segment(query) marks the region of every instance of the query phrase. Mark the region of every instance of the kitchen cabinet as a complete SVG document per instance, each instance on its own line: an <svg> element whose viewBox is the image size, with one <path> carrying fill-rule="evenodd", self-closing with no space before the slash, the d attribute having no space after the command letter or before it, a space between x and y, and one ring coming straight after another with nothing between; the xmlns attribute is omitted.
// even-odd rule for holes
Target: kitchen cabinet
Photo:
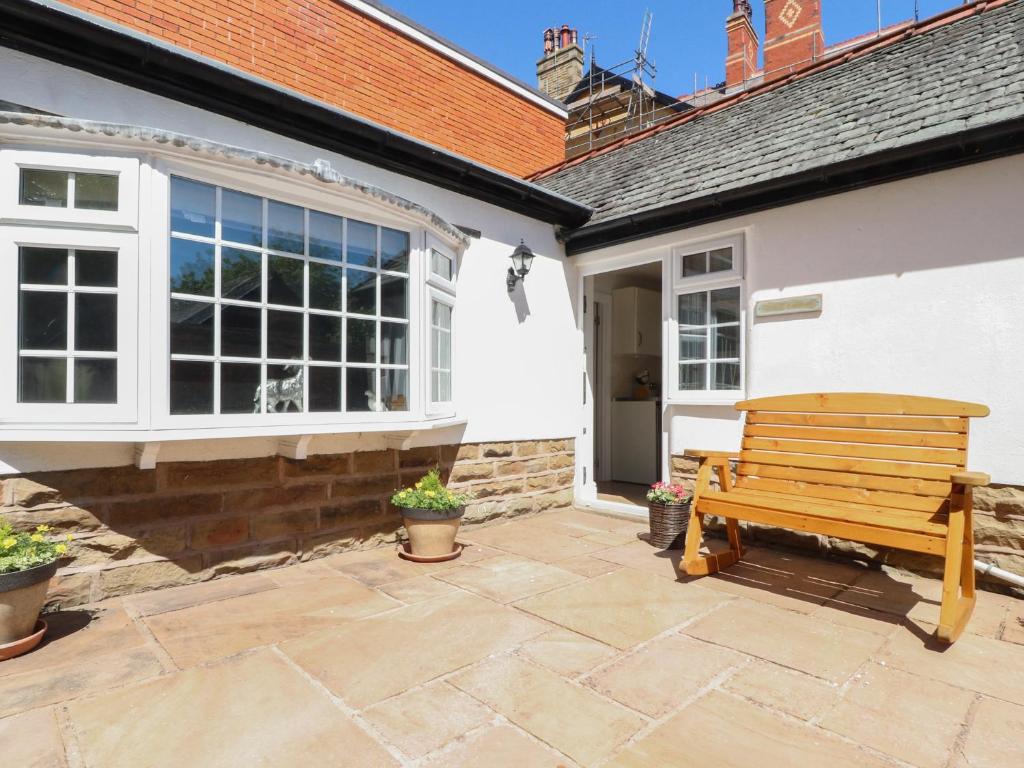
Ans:
<svg viewBox="0 0 1024 768"><path fill-rule="evenodd" d="M661 297L660 292L634 287L627 287L613 291L613 353L619 354L661 356L661 320L662 316Z"/></svg>

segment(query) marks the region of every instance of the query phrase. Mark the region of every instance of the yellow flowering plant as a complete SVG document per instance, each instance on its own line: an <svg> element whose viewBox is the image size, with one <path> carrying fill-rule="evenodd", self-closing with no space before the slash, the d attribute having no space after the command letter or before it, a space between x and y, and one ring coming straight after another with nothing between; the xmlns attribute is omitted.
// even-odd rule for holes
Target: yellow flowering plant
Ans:
<svg viewBox="0 0 1024 768"><path fill-rule="evenodd" d="M402 508L444 510L456 509L465 505L470 499L469 495L453 493L446 488L441 481L439 470L435 468L426 475L412 487L396 491L390 501L397 507Z"/></svg>
<svg viewBox="0 0 1024 768"><path fill-rule="evenodd" d="M69 534L64 541L50 537L52 529L45 525L40 525L32 532L16 532L7 521L0 519L0 574L10 573L50 564L67 553L67 541L72 540Z"/></svg>

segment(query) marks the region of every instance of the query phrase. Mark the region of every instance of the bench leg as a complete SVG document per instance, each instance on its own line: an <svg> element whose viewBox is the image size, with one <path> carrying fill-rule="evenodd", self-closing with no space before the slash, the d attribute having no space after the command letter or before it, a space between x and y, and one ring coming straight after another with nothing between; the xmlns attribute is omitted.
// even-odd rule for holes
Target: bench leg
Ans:
<svg viewBox="0 0 1024 768"><path fill-rule="evenodd" d="M972 614L976 600L975 593L973 526L970 492L967 488L960 497L954 496L947 537L942 599L937 637L947 643L954 643L963 632Z"/></svg>
<svg viewBox="0 0 1024 768"><path fill-rule="evenodd" d="M731 566L743 556L738 520L726 518L727 533L730 547L729 551L715 554L703 555L699 554L703 538L703 522L704 516L696 511L700 494L709 488L712 467L716 467L721 487L725 490L731 489L732 483L727 460L703 459L698 472L697 482L691 508L690 520L688 525L684 555L680 568L686 575L695 576L710 575Z"/></svg>

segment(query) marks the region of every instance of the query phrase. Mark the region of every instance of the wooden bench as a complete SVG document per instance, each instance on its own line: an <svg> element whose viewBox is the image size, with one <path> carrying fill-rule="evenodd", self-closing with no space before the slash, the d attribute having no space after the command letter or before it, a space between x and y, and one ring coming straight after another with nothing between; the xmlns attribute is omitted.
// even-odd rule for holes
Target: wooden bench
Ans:
<svg viewBox="0 0 1024 768"><path fill-rule="evenodd" d="M987 474L966 471L970 417L986 417L990 410L984 405L922 397L879 394L835 393L760 398L736 404L746 415L740 452L686 450L700 461L682 568L689 575L709 575L737 562L743 554L738 521L742 520L888 547L936 555L946 559L937 636L950 644L960 636L973 610L975 599L972 488L990 483ZM701 556L704 517L709 515L725 518L729 550ZM711 488L712 470L718 474L719 490ZM738 461L734 483L730 470L730 461Z"/></svg>

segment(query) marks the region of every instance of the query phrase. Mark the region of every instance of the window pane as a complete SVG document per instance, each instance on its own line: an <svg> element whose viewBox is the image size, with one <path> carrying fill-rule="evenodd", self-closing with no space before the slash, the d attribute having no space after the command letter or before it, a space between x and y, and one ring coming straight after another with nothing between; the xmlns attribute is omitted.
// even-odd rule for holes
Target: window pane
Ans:
<svg viewBox="0 0 1024 768"><path fill-rule="evenodd" d="M738 362L716 362L712 366L712 389L739 389L739 366Z"/></svg>
<svg viewBox="0 0 1024 768"><path fill-rule="evenodd" d="M347 368L346 373L346 410L353 412L365 412L379 409L376 396L375 375L374 369L367 369Z"/></svg>
<svg viewBox="0 0 1024 768"><path fill-rule="evenodd" d="M80 286L99 287L117 287L117 277L118 265L116 252L102 251L89 251L77 250L75 256L75 283Z"/></svg>
<svg viewBox="0 0 1024 768"><path fill-rule="evenodd" d="M278 359L301 359L303 355L303 317L302 313L275 311L267 311L267 357Z"/></svg>
<svg viewBox="0 0 1024 768"><path fill-rule="evenodd" d="M262 257L260 253L227 247L222 247L221 256L221 297L258 303L262 301Z"/></svg>
<svg viewBox="0 0 1024 768"><path fill-rule="evenodd" d="M67 271L68 257L68 252L63 249L21 247L19 251L20 269L20 282L27 284L67 285L68 277Z"/></svg>
<svg viewBox="0 0 1024 768"><path fill-rule="evenodd" d="M302 307L304 303L303 287L304 279L304 262L299 259L275 256L268 256L268 303L275 304Z"/></svg>
<svg viewBox="0 0 1024 768"><path fill-rule="evenodd" d="M171 187L171 231L214 238L215 232L216 202L216 187L209 185L172 176Z"/></svg>
<svg viewBox="0 0 1024 768"><path fill-rule="evenodd" d="M50 293L27 291L21 291L20 296L20 336L19 348L25 350L67 350L67 327L68 295L64 293Z"/></svg>
<svg viewBox="0 0 1024 768"><path fill-rule="evenodd" d="M303 254L305 249L305 233L304 208L275 201L268 201L268 248L275 250Z"/></svg>
<svg viewBox="0 0 1024 768"><path fill-rule="evenodd" d="M170 365L170 412L175 415L194 414L213 414L213 394L214 364L206 362L172 361Z"/></svg>
<svg viewBox="0 0 1024 768"><path fill-rule="evenodd" d="M713 358L739 358L740 354L740 328L738 325L715 328L713 332L714 344Z"/></svg>
<svg viewBox="0 0 1024 768"><path fill-rule="evenodd" d="M447 329L451 329L452 308L448 305L441 302L434 301L432 309L432 324L441 328Z"/></svg>
<svg viewBox="0 0 1024 768"><path fill-rule="evenodd" d="M691 331L681 329L679 333L679 360L705 360L707 357L707 336L705 330Z"/></svg>
<svg viewBox="0 0 1024 768"><path fill-rule="evenodd" d="M382 400L385 410L392 411L407 411L409 407L408 370L384 369L381 373Z"/></svg>
<svg viewBox="0 0 1024 768"><path fill-rule="evenodd" d="M452 259L441 253L435 250L431 250L431 269L434 274L446 280L451 280L453 276L453 264Z"/></svg>
<svg viewBox="0 0 1024 768"><path fill-rule="evenodd" d="M317 315L309 315L309 336L310 358L317 361L338 362L342 361L342 321L340 317L336 317Z"/></svg>
<svg viewBox="0 0 1024 768"><path fill-rule="evenodd" d="M45 358L21 358L19 362L20 371L19 380L19 403L66 403L67 379L67 359Z"/></svg>
<svg viewBox="0 0 1024 768"><path fill-rule="evenodd" d="M117 296L110 294L93 294L77 293L75 297L75 349L81 351L108 351L112 352L117 350Z"/></svg>
<svg viewBox="0 0 1024 768"><path fill-rule="evenodd" d="M35 169L20 169L21 180L19 202L23 205L66 208L68 203L68 185L69 173L64 171L39 170ZM62 396L61 402L65 401Z"/></svg>
<svg viewBox="0 0 1024 768"><path fill-rule="evenodd" d="M309 305L312 308L337 311L342 311L342 282L343 270L337 267L311 262L309 266Z"/></svg>
<svg viewBox="0 0 1024 768"><path fill-rule="evenodd" d="M189 354L212 355L214 350L214 317L215 305L211 303L172 300L170 311L170 348L172 354Z"/></svg>
<svg viewBox="0 0 1024 768"><path fill-rule="evenodd" d="M376 249L377 245L377 226L354 220L348 220L347 231L347 261L351 264L373 267L377 267Z"/></svg>
<svg viewBox="0 0 1024 768"><path fill-rule="evenodd" d="M433 364L437 367L443 369L449 369L452 367L451 344L451 334L443 331L435 331L436 351L436 358Z"/></svg>
<svg viewBox="0 0 1024 768"><path fill-rule="evenodd" d="M221 355L227 357L261 358L262 354L261 310L257 308L230 306L222 306L221 311Z"/></svg>
<svg viewBox="0 0 1024 768"><path fill-rule="evenodd" d="M740 317L740 288L736 286L711 292L711 323L723 323L738 322Z"/></svg>
<svg viewBox="0 0 1024 768"><path fill-rule="evenodd" d="M118 175L111 174L75 173L75 195L74 206L78 209L109 211L118 211Z"/></svg>
<svg viewBox="0 0 1024 768"><path fill-rule="evenodd" d="M451 389L451 373L447 371L437 371L432 375L434 388L432 398L434 402L450 402L452 398Z"/></svg>
<svg viewBox="0 0 1024 768"><path fill-rule="evenodd" d="M214 245L175 238L171 239L170 270L171 292L205 296L214 296Z"/></svg>
<svg viewBox="0 0 1024 768"><path fill-rule="evenodd" d="M707 254L703 251L702 253L688 254L682 257L682 277L688 277L707 274Z"/></svg>
<svg viewBox="0 0 1024 768"><path fill-rule="evenodd" d="M310 211L309 216L310 235L309 236L310 245L309 255L314 258L327 259L341 262L342 256L343 218L315 211Z"/></svg>
<svg viewBox="0 0 1024 768"><path fill-rule="evenodd" d="M403 365L408 364L408 326L400 324L381 322L381 363L386 364Z"/></svg>
<svg viewBox="0 0 1024 768"><path fill-rule="evenodd" d="M226 189L222 189L222 208L221 235L222 239L244 244L258 246L262 246L262 198Z"/></svg>
<svg viewBox="0 0 1024 768"><path fill-rule="evenodd" d="M113 404L117 402L117 361L110 359L77 359L74 363L74 403Z"/></svg>
<svg viewBox="0 0 1024 768"><path fill-rule="evenodd" d="M707 295L704 291L698 293L686 294L678 296L678 321L680 325L700 326L707 324Z"/></svg>
<svg viewBox="0 0 1024 768"><path fill-rule="evenodd" d="M347 362L366 363L376 363L376 323L372 321L353 319L348 319L347 324L347 351L346 358Z"/></svg>
<svg viewBox="0 0 1024 768"><path fill-rule="evenodd" d="M303 412L303 369L299 366L285 365L267 365L266 403L266 413Z"/></svg>
<svg viewBox="0 0 1024 768"><path fill-rule="evenodd" d="M386 317L403 318L408 318L408 279L387 275L381 275L381 315Z"/></svg>
<svg viewBox="0 0 1024 768"><path fill-rule="evenodd" d="M680 371L679 376L679 390L704 390L706 387L706 364L681 364L679 367Z"/></svg>
<svg viewBox="0 0 1024 768"><path fill-rule="evenodd" d="M381 231L381 268L401 272L408 272L410 241L408 233L384 227Z"/></svg>
<svg viewBox="0 0 1024 768"><path fill-rule="evenodd" d="M221 413L233 414L260 413L260 404L261 366L256 364L223 363L221 367L220 393Z"/></svg>
<svg viewBox="0 0 1024 768"><path fill-rule="evenodd" d="M732 247L710 250L709 257L709 272L730 271L733 267L733 262Z"/></svg>
<svg viewBox="0 0 1024 768"><path fill-rule="evenodd" d="M740 389L740 363L714 363L712 367L712 388L715 390L736 390Z"/></svg>
<svg viewBox="0 0 1024 768"><path fill-rule="evenodd" d="M373 315L377 314L376 279L376 275L372 273L350 269L345 271L348 285L347 296L347 312L352 313Z"/></svg>
<svg viewBox="0 0 1024 768"><path fill-rule="evenodd" d="M342 369L338 368L320 367L309 367L309 412L338 412L342 411L341 394L341 381Z"/></svg>

